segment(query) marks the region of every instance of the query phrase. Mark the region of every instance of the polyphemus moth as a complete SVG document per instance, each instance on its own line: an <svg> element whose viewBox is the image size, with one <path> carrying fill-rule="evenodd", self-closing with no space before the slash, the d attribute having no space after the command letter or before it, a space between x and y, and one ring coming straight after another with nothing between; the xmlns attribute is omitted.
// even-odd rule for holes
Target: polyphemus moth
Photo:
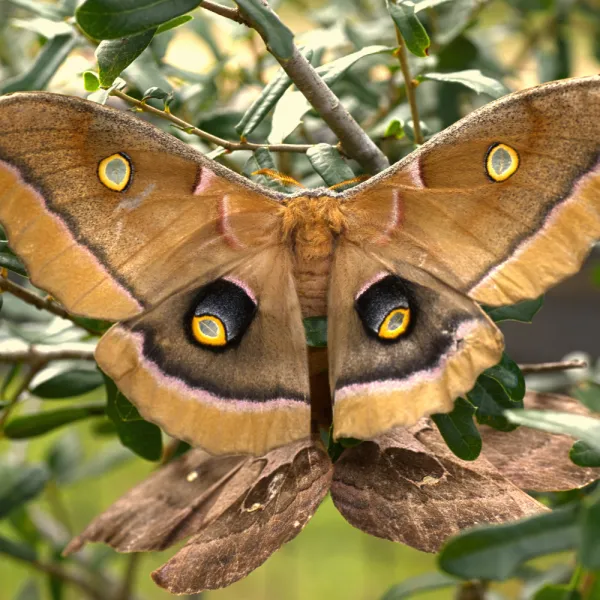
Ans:
<svg viewBox="0 0 600 600"><path fill-rule="evenodd" d="M407 429L399 427L345 451L333 465L319 439L308 438L274 449L262 456L212 456L197 448L153 473L107 509L67 546L65 553L77 552L86 542L103 542L124 553L163 550L188 538L187 542L170 560L151 575L157 584L176 594L189 594L230 585L261 565L276 550L299 533L317 509L329 489L337 510L353 525L370 534L409 545L423 551L436 552L448 537L471 525L515 520L549 510L522 490L552 491L582 487L598 478L600 469L580 469L569 460L572 438L523 428L507 433L482 426L485 451L476 461L465 462L454 456L428 418ZM576 400L562 396L526 394L526 407L589 414Z"/></svg>
<svg viewBox="0 0 600 600"><path fill-rule="evenodd" d="M501 360L502 336L477 303L498 306L533 298L578 269L593 242L600 237L600 76L556 82L507 96L472 113L381 174L349 190L304 189L287 196L256 185L205 158L180 141L133 116L83 100L45 93L19 93L0 98L0 220L16 253L23 259L35 284L51 293L73 314L119 322L102 337L96 351L97 362L145 417L172 435L215 454L246 453L257 455L311 436L311 408L308 364L302 317L327 316L330 384L335 437L370 439L396 426L411 426L424 415L451 411L455 398L470 390L479 374Z"/></svg>

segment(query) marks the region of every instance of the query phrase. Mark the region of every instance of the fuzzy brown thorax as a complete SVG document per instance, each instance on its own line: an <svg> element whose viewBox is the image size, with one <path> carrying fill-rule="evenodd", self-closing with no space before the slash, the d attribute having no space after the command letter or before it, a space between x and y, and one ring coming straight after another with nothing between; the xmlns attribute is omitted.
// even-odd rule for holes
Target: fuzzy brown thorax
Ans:
<svg viewBox="0 0 600 600"><path fill-rule="evenodd" d="M282 239L292 250L294 257L294 274L302 311L304 317L325 315L327 307L327 285L335 239L346 227L346 219L341 209L339 198L325 196L316 198L306 197L299 197L291 199L284 204L282 223Z"/></svg>

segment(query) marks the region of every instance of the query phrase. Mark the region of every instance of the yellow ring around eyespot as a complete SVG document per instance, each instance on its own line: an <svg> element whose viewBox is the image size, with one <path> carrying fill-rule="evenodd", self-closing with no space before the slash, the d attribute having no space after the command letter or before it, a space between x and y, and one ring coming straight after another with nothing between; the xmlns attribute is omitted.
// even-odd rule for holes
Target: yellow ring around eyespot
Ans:
<svg viewBox="0 0 600 600"><path fill-rule="evenodd" d="M100 180L105 186L114 191L123 191L131 180L131 166L129 161L122 155L117 153L110 156L104 159L99 163L98 170L98 175ZM116 160L125 166L125 173L123 178L120 182L116 182L109 178L107 174L107 168L110 163Z"/></svg>
<svg viewBox="0 0 600 600"><path fill-rule="evenodd" d="M379 337L386 339L395 339L404 333L408 328L410 321L410 308L399 308L391 311L386 317L380 327L378 333ZM400 326L392 330L388 326L396 314L402 314L404 318Z"/></svg>
<svg viewBox="0 0 600 600"><path fill-rule="evenodd" d="M194 336L197 341L204 345L219 346L226 345L227 341L226 333L224 325L221 320L216 317L209 315L203 315L205 316L194 317L192 323L192 331ZM211 336L207 332L202 330L201 325L203 323L209 323L216 326L215 334Z"/></svg>
<svg viewBox="0 0 600 600"><path fill-rule="evenodd" d="M511 147L505 144L500 143L492 147L488 154L486 161L486 169L488 174L494 181L499 182L505 181L515 173L519 166L519 157L516 151ZM509 155L511 162L509 168L501 173L498 173L493 166L493 156L500 150L504 150Z"/></svg>

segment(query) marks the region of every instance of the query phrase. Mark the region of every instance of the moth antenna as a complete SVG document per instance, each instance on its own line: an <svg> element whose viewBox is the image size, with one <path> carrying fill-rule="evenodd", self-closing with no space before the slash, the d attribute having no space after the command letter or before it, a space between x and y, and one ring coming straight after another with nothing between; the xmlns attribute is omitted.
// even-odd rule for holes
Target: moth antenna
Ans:
<svg viewBox="0 0 600 600"><path fill-rule="evenodd" d="M342 187L365 181L371 177L368 175L361 175L354 178L329 186L329 190L335 190Z"/></svg>
<svg viewBox="0 0 600 600"><path fill-rule="evenodd" d="M301 188L305 188L305 186L293 178L289 176L272 169L266 168L252 172L251 175L258 175L262 174L286 184L294 185Z"/></svg>

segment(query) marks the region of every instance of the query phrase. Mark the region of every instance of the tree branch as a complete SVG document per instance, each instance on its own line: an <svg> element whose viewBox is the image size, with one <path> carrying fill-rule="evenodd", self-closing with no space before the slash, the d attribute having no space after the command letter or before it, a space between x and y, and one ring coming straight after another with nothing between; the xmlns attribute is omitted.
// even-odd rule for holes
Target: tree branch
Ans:
<svg viewBox="0 0 600 600"><path fill-rule="evenodd" d="M234 21L240 24L243 24L247 26L251 26L240 13L238 9L229 8L208 0L200 1L199 7L224 17Z"/></svg>
<svg viewBox="0 0 600 600"><path fill-rule="evenodd" d="M312 66L294 44L291 58L279 57L268 44L267 35L250 16L239 9L226 9L211 2L201 2L200 7L252 28L261 36L267 48L288 75L292 81L339 139L343 152L363 166L368 172L374 174L383 170L389 166L388 159L368 136L341 103L337 97L325 83ZM272 151L283 151L274 146L269 146ZM266 8L271 11L265 0L262 0ZM273 17L279 20L277 15L272 11Z"/></svg>
<svg viewBox="0 0 600 600"><path fill-rule="evenodd" d="M520 364L519 367L523 374L527 374L540 373L582 368L587 367L587 362L577 359L572 361L555 362L532 364Z"/></svg>
<svg viewBox="0 0 600 600"><path fill-rule="evenodd" d="M395 53L400 63L401 68L405 84L406 93L410 108L413 123L414 139L415 143L420 145L424 141L420 126L420 119L415 94L415 86L412 79L408 62L406 51L406 46L402 35L397 26L395 26L396 35L398 43L398 48Z"/></svg>
<svg viewBox="0 0 600 600"><path fill-rule="evenodd" d="M98 335L98 332L86 327L79 322L65 309L49 297L44 298L19 285L14 283L4 276L0 276L0 293L5 291L10 293L16 297L40 310L45 310L57 316L71 321L92 335Z"/></svg>
<svg viewBox="0 0 600 600"><path fill-rule="evenodd" d="M371 174L378 173L389 166L389 161L385 156L354 119L304 56L299 52L298 48L294 46L292 58L288 59L281 59L274 55L292 81L339 139L344 153L355 160Z"/></svg>
<svg viewBox="0 0 600 600"><path fill-rule="evenodd" d="M157 116L173 123L188 134L192 134L217 145L223 147L229 151L242 150L256 150L260 148L264 148L276 152L289 152L304 153L313 146L309 144L276 144L272 145L247 142L236 142L220 138L197 128L169 112L155 108L147 104L130 96L119 90L116 89L111 91L111 95L117 96L128 103L143 111Z"/></svg>
<svg viewBox="0 0 600 600"><path fill-rule="evenodd" d="M30 345L23 344L18 346L14 342L0 344L0 363L12 363L23 362L35 366L44 366L51 361L62 360L94 360L94 350L89 344L81 343L64 343L59 346L55 345L34 344Z"/></svg>

